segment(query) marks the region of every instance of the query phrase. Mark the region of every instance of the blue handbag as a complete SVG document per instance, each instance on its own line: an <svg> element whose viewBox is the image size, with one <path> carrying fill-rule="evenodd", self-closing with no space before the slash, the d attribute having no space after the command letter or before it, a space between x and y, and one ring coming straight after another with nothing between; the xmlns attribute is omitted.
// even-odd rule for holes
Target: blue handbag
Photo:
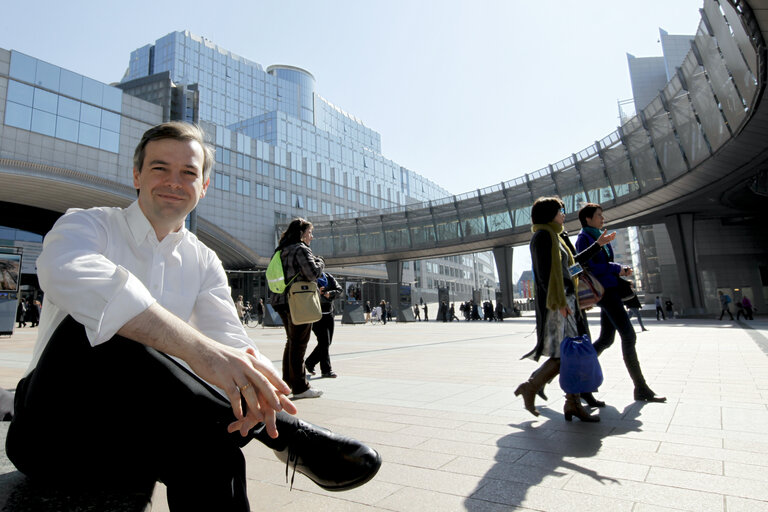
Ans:
<svg viewBox="0 0 768 512"><path fill-rule="evenodd" d="M587 335L576 337L565 337L562 341L560 347L560 386L565 392L570 394L591 392L596 391L603 381L603 375L596 351Z"/></svg>

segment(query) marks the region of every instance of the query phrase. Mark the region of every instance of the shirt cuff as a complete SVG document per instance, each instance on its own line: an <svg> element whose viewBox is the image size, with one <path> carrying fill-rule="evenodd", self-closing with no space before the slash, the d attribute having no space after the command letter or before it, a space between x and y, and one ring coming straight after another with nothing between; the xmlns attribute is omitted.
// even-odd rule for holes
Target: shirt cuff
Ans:
<svg viewBox="0 0 768 512"><path fill-rule="evenodd" d="M135 276L122 266L117 266L115 273L115 280L121 283L116 294L110 299L105 308L96 330L87 330L87 335L92 346L104 343L116 335L117 331L129 321L144 311L156 301L141 281Z"/></svg>

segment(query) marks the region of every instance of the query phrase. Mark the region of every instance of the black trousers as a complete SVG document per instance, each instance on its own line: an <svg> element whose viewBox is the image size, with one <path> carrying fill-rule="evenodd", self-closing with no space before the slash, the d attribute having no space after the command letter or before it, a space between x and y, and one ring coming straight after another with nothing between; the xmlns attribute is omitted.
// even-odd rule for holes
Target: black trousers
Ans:
<svg viewBox="0 0 768 512"><path fill-rule="evenodd" d="M33 371L18 383L15 400L15 415L9 429L6 446L8 456L20 471L32 478L63 486L123 488L152 479L166 483L169 508L173 511L249 511L246 492L245 463L241 448L250 439L226 432L227 424L234 420L230 404L204 382L163 354L134 341L118 336L96 347L90 346L83 326L68 316L56 330Z"/></svg>
<svg viewBox="0 0 768 512"><path fill-rule="evenodd" d="M320 364L321 373L326 374L331 373L332 369L330 360L329 349L332 342L335 324L333 313L323 314L319 321L312 324L312 331L315 335L317 339L317 345L307 358L305 363L308 368L314 368L316 364Z"/></svg>
<svg viewBox="0 0 768 512"><path fill-rule="evenodd" d="M311 331L312 324L293 324L291 320L290 311L287 306L284 308L275 308L282 320L286 333L287 338L282 361L282 379L291 387L292 393L297 394L301 393L307 390L310 386L306 376L306 371L304 363L305 354L312 330Z"/></svg>
<svg viewBox="0 0 768 512"><path fill-rule="evenodd" d="M601 309L600 324L601 328L599 337L593 345L598 355L613 344L617 330L620 336L623 359L636 390L645 389L647 384L641 370L636 348L636 334L616 288L605 288L604 296L598 304Z"/></svg>

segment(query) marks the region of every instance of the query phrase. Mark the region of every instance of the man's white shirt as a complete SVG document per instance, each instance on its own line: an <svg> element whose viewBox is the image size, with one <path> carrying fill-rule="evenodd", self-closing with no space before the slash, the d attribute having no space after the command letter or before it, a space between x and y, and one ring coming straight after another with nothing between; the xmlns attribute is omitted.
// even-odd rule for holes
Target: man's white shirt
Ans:
<svg viewBox="0 0 768 512"><path fill-rule="evenodd" d="M112 338L123 325L156 302L210 338L229 346L242 349L254 346L238 318L231 296L226 275L216 254L184 228L158 241L154 230L136 201L127 208L94 208L86 210L72 209L59 219L44 239L42 251L37 261L37 269L40 286L45 293L37 341L27 374L35 367L52 334L68 314L84 326L91 345L95 346ZM263 355L259 355L263 362L272 365Z"/></svg>

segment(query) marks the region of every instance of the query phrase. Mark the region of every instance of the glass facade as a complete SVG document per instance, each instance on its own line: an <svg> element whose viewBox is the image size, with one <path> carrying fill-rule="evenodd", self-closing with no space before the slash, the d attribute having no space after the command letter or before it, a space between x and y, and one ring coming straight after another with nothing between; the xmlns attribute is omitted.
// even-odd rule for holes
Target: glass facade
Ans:
<svg viewBox="0 0 768 512"><path fill-rule="evenodd" d="M115 153L119 152L120 129L123 91L18 52L12 50L6 103L5 124L11 126Z"/></svg>
<svg viewBox="0 0 768 512"><path fill-rule="evenodd" d="M273 175L271 165L300 171L308 177L328 182L329 188L342 187L334 200L333 211L354 215L361 211L398 206L448 195L447 191L383 156L379 134L367 127L359 120L315 93L315 81L310 73L299 68L283 65L269 66L265 72L261 65L225 50L206 39L186 31L170 33L147 46L132 51L128 73L123 82L167 71L175 84L197 85L199 92L199 118L216 126L216 130L228 130L273 147L277 160L267 159L255 163L263 176ZM287 152L296 160L289 162L281 156ZM243 141L242 147L249 148L252 141ZM222 149L235 149L224 145Z"/></svg>

